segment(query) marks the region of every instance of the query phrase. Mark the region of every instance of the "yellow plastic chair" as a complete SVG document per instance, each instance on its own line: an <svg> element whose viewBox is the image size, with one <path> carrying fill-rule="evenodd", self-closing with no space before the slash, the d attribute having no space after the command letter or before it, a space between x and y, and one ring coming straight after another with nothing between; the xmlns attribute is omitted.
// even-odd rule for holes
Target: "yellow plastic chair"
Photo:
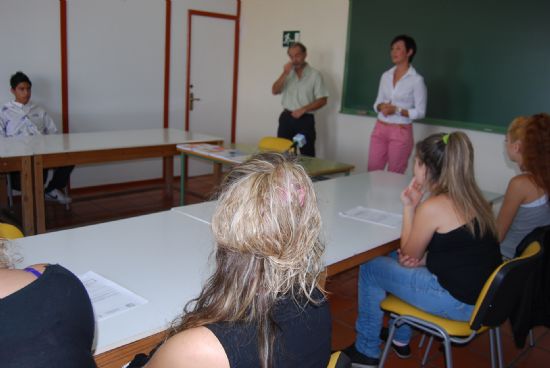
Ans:
<svg viewBox="0 0 550 368"><path fill-rule="evenodd" d="M337 352L332 353L327 368L350 368L351 366L351 361L347 355L340 351L335 351Z"/></svg>
<svg viewBox="0 0 550 368"><path fill-rule="evenodd" d="M15 226L10 224L4 223L0 223L0 238L9 239L14 239L23 238L24 234Z"/></svg>
<svg viewBox="0 0 550 368"><path fill-rule="evenodd" d="M258 148L262 151L266 151L283 153L289 150L293 143L291 140L285 138L273 137L267 136L269 137L263 137L258 144Z"/></svg>
<svg viewBox="0 0 550 368"><path fill-rule="evenodd" d="M417 328L431 335L421 365L425 365L434 336L443 339L445 353L446 367L452 368L451 343L465 344L472 340L477 335L489 329L492 367L504 367L500 334L500 325L505 322L521 297L523 289L523 283L542 256L541 246L538 241L533 241L525 250L520 257L506 261L493 272L486 282L477 300L470 320L465 322L448 319L425 312L411 305L392 295L383 300L380 305L382 309L389 312L394 321L390 329L387 341L392 341L396 328L404 323ZM389 352L390 343L386 343L380 362L379 368L383 366Z"/></svg>

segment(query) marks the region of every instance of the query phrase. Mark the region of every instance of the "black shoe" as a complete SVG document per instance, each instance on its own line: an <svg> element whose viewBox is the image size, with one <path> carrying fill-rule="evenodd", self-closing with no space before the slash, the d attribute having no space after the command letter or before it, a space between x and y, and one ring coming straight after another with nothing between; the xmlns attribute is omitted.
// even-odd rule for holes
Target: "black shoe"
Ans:
<svg viewBox="0 0 550 368"><path fill-rule="evenodd" d="M379 363L379 358L371 358L360 352L355 348L355 344L353 344L348 347L342 351L349 357L352 363L352 367L358 367L369 368L374 367L372 368L378 367Z"/></svg>
<svg viewBox="0 0 550 368"><path fill-rule="evenodd" d="M403 346L399 346L397 345L392 341L391 345L392 349L398 357L402 359L406 359L410 357L411 356L411 352L410 345L408 344ZM389 329L387 327L383 327L381 330L380 335L379 334L380 339L387 342L388 337L389 333Z"/></svg>

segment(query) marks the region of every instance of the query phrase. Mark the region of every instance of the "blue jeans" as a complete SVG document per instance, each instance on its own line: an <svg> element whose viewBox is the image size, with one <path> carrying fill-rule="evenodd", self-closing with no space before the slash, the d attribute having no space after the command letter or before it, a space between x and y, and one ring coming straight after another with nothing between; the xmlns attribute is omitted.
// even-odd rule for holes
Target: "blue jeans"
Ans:
<svg viewBox="0 0 550 368"><path fill-rule="evenodd" d="M379 257L360 266L358 294L359 311L356 323L357 336L355 344L357 350L372 358L379 358L381 354L379 333L382 327L384 313L380 308L380 303L386 296L386 291L413 305L427 312L454 320L469 321L474 306L459 301L452 296L439 283L436 276L431 273L426 267L408 268L401 266L395 257ZM393 340L402 343L409 343L412 331L408 325L403 325L396 330Z"/></svg>

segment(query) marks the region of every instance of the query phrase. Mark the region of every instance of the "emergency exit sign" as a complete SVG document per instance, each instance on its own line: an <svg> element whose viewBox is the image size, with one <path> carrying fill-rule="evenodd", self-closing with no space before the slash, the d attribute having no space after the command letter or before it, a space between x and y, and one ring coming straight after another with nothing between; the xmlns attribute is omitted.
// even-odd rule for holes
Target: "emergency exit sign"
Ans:
<svg viewBox="0 0 550 368"><path fill-rule="evenodd" d="M299 42L300 40L300 31L283 31L282 44L283 47L287 47L291 45L292 43Z"/></svg>

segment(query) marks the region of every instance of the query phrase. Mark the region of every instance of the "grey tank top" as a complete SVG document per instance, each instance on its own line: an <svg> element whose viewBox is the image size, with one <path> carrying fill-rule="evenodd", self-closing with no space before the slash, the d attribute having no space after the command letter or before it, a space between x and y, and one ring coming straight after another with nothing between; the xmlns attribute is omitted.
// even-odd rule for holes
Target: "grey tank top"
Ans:
<svg viewBox="0 0 550 368"><path fill-rule="evenodd" d="M520 206L507 233L505 238L501 243L501 252L504 257L511 258L515 257L515 251L521 240L535 228L541 226L550 225L550 206L546 197L546 201L537 200L534 202L542 202L536 206L529 206L529 204Z"/></svg>

